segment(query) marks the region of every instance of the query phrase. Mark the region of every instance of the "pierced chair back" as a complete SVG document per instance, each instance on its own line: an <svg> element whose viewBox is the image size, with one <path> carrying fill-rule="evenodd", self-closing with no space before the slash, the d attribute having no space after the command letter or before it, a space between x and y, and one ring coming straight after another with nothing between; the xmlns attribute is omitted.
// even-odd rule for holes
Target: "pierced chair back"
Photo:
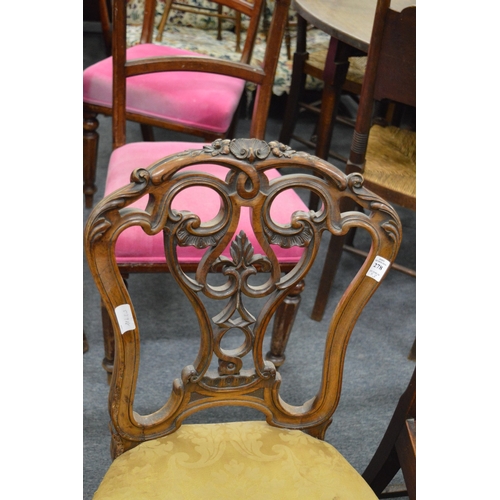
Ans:
<svg viewBox="0 0 500 500"><path fill-rule="evenodd" d="M279 143L250 139L218 140L200 150L188 150L160 160L148 168L134 171L131 183L105 197L90 214L85 231L85 247L89 267L112 323L116 352L109 397L113 456L117 456L143 442L173 433L187 417L201 410L226 405L239 405L261 411L270 426L302 430L315 437L323 438L339 400L345 351L357 319L396 256L401 238L401 224L393 208L362 185L362 177L356 173L347 176L326 161L291 149ZM322 234L342 235L352 228L363 228L373 240L370 252L341 298L328 327L319 388L316 395L299 406L288 404L280 395L281 376L272 362L264 358L263 341L271 319L287 295L308 274L319 248ZM141 415L133 408L140 361L140 325L129 293L119 270L114 253L120 235L134 226L140 228L146 236L163 235L164 251L170 272L193 308L199 331L197 353L191 363L180 368L165 405L151 414ZM273 219L273 206L285 191L298 188L314 192L323 203L317 212L300 210L289 214L287 223ZM208 221L184 208L178 200L184 191L202 186L220 198L220 210ZM201 249L203 253L194 274L185 273L178 260L178 250L186 245ZM298 247L304 248L302 257L289 272L283 273L276 256L276 248ZM240 217L248 217L262 253L256 253L244 232L237 233ZM224 346L224 337L230 330L241 335L242 344L232 350ZM355 202L365 210L344 212L341 208L344 199ZM223 179L208 172L207 165L223 167L228 173ZM271 174L276 168L295 168L297 173L277 177ZM253 313L248 305L254 298L262 301L260 311ZM218 302L217 314L208 313L206 299ZM212 283L211 279L223 275L224 282ZM191 331L197 325L185 325L185 331ZM133 207L139 200L143 200L141 208Z"/></svg>

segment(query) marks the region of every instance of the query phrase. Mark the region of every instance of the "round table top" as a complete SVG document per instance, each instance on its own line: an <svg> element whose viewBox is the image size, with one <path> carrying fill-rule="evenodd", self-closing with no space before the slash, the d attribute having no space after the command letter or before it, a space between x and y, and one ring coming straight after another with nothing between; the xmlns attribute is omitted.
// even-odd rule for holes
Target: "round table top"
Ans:
<svg viewBox="0 0 500 500"><path fill-rule="evenodd" d="M377 0L293 0L292 5L300 16L316 27L328 34L364 52L368 51ZM416 0L391 0L391 6L392 10L400 11L411 5L416 5Z"/></svg>

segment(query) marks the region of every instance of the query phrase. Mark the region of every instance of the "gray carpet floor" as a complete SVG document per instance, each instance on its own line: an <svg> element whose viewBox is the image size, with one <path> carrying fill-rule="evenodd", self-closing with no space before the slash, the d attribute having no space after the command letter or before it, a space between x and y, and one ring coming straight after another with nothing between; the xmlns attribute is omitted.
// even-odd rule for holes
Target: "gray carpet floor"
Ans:
<svg viewBox="0 0 500 500"><path fill-rule="evenodd" d="M347 353L342 396L332 424L327 431L326 440L335 446L359 472L363 471L378 445L402 392L408 383L416 363L407 359L415 337L416 323L416 279L392 269L361 316L352 336ZM140 372L138 411L152 411L163 402L165 392L170 386L168 375L179 372L171 360L189 359L191 353L186 347L186 335L177 334L182 324L190 316L189 307L173 292L171 276L167 275L135 275L130 278L129 287L133 298L137 298L140 307L161 307L167 315L171 312L168 335L158 335L157 324L149 323L146 315L142 328L142 356L148 367ZM105 373L101 366L103 351L99 297L84 259L83 266L84 327L90 347L83 357L83 499L91 499L110 463L107 399L108 389ZM308 279L287 352L287 360L281 371L284 381L282 392L284 398L293 405L311 396L318 384L317 355L327 320L313 322L310 317L326 246L323 246L318 265L314 267ZM415 216L413 212L396 207L403 223L403 242L396 262L415 268ZM111 150L111 120L101 116L99 129L100 137L96 202L102 197L107 163ZM335 285L331 290L326 318L335 304L335 299L361 260L357 256L344 252ZM197 414L191 421L214 421L261 418L245 410L231 409ZM84 33L84 67L103 57L103 45L99 33ZM266 139L278 139L285 100L284 96L273 102ZM333 146L346 154L350 143L351 128L338 125L333 138ZM141 140L139 126L130 123L127 130L129 142ZM193 139L193 138L158 130L157 140ZM243 138L248 135L249 119L242 115L237 134ZM313 118L305 116L300 123L301 130L311 133ZM289 145L296 149L312 152L297 142ZM90 210L83 208L83 224ZM362 237L357 244L362 245Z"/></svg>

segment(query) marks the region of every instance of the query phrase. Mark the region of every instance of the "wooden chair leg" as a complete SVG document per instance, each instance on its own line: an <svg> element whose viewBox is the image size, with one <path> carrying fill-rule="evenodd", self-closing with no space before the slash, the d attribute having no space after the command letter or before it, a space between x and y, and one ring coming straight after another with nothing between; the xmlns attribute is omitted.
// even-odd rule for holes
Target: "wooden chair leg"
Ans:
<svg viewBox="0 0 500 500"><path fill-rule="evenodd" d="M408 481L405 476L406 491L411 500L415 498L414 478L410 476L415 474L415 460L411 466L411 449L416 450L415 440L411 436L411 423L407 425L407 421L416 418L416 368L407 388L401 397L382 440L373 457L362 475L375 493L380 498L386 498L390 495L383 495L384 490L399 470L404 468L403 475L408 477ZM403 443L410 444L410 448L403 449ZM409 435L407 439L404 434Z"/></svg>
<svg viewBox="0 0 500 500"><path fill-rule="evenodd" d="M89 350L89 346L84 330L83 332L83 353L87 352Z"/></svg>
<svg viewBox="0 0 500 500"><path fill-rule="evenodd" d="M107 0L99 0L99 9L101 25L106 52L107 56L111 56L111 41L112 37L111 28L111 24L109 14L109 9Z"/></svg>
<svg viewBox="0 0 500 500"><path fill-rule="evenodd" d="M289 145L299 113L299 108L298 104L302 99L302 95L305 88L306 75L304 72L304 65L308 56L305 42L307 22L298 15L297 34L297 48L293 58L292 79L289 94L287 100L282 127L280 132L279 141L284 144Z"/></svg>
<svg viewBox="0 0 500 500"><path fill-rule="evenodd" d="M97 119L97 114L84 111L83 128L83 177L84 185L83 190L85 197L85 204L86 208L91 208L93 203L93 197L97 189L95 182L96 178L97 158L97 154L99 135L97 131L99 123Z"/></svg>
<svg viewBox="0 0 500 500"><path fill-rule="evenodd" d="M277 368L284 363L286 357L285 352L286 347L295 319L301 300L301 294L305 286L302 280L289 295L285 299L275 314L270 351L266 354L266 359L273 362Z"/></svg>
<svg viewBox="0 0 500 500"><path fill-rule="evenodd" d="M152 126L150 125L144 124L140 124L141 131L142 135L144 141L149 142L153 142L155 141L154 134L154 130Z"/></svg>
<svg viewBox="0 0 500 500"><path fill-rule="evenodd" d="M115 347L113 330L111 320L107 311L102 301L101 302L101 307L102 327L104 346L104 357L102 362L102 366L107 374L107 378L108 384L110 383L113 370L114 358Z"/></svg>
<svg viewBox="0 0 500 500"><path fill-rule="evenodd" d="M312 313L311 318L316 321L321 321L323 317L328 300L329 294L338 268L342 253L344 241L345 237L337 236L330 236L330 240L322 272L320 276L320 280Z"/></svg>
<svg viewBox="0 0 500 500"><path fill-rule="evenodd" d="M167 23L169 13L171 8L172 0L165 0L164 10L162 16L161 20L158 27L156 39L157 42L161 42L166 23Z"/></svg>
<svg viewBox="0 0 500 500"><path fill-rule="evenodd" d="M315 153L317 157L328 160L331 140L335 121L342 91L342 87L346 78L349 65L348 59L351 54L352 49L340 41L332 37L330 41L327 57L325 62L323 91L322 92L320 114L317 126L317 139Z"/></svg>
<svg viewBox="0 0 500 500"><path fill-rule="evenodd" d="M396 449L404 479L408 496L410 500L416 500L416 419L407 419L403 430L396 441Z"/></svg>
<svg viewBox="0 0 500 500"><path fill-rule="evenodd" d="M410 350L408 357L408 359L412 361L416 361L416 339L415 339Z"/></svg>

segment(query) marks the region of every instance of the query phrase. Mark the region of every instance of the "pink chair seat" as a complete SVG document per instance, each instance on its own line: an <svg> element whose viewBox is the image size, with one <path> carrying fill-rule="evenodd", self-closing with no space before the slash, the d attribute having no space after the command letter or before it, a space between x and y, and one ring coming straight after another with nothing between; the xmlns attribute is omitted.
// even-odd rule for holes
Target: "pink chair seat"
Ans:
<svg viewBox="0 0 500 500"><path fill-rule="evenodd" d="M126 101L127 111L221 134L227 132L242 95L245 84L244 80L222 75L193 72L161 72L131 77L127 79L127 97ZM83 102L112 108L112 58L110 57L89 67L84 71L83 86ZM187 50L152 44L140 44L127 49L127 60L149 57L185 55L201 55Z"/></svg>
<svg viewBox="0 0 500 500"><path fill-rule="evenodd" d="M106 195L130 183L130 173L137 168L146 168L163 157L189 149L202 149L203 143L181 142L141 142L127 144L117 149L112 153L109 164L105 191ZM118 239L115 250L117 263L164 263L165 259L162 233L152 237L147 236L140 227L130 227ZM200 216L203 222L209 221L219 212L220 198L213 190L201 187L191 187L176 195L173 205L177 210L188 210ZM295 191L288 189L277 197L271 208L271 216L276 223L289 224L292 213L298 210L308 211L307 207ZM256 238L251 225L249 207L242 207L239 225L236 234L243 230L253 245L255 253L265 254ZM300 246L287 249L271 245L280 263L294 263L299 261L304 251ZM178 257L181 264L198 263L204 251L191 247L178 247ZM227 169L216 165L198 165L189 169L210 172L222 179L226 177ZM272 179L281 176L277 170L267 171L268 178ZM135 205L144 207L145 202ZM229 250L223 253L229 257Z"/></svg>

